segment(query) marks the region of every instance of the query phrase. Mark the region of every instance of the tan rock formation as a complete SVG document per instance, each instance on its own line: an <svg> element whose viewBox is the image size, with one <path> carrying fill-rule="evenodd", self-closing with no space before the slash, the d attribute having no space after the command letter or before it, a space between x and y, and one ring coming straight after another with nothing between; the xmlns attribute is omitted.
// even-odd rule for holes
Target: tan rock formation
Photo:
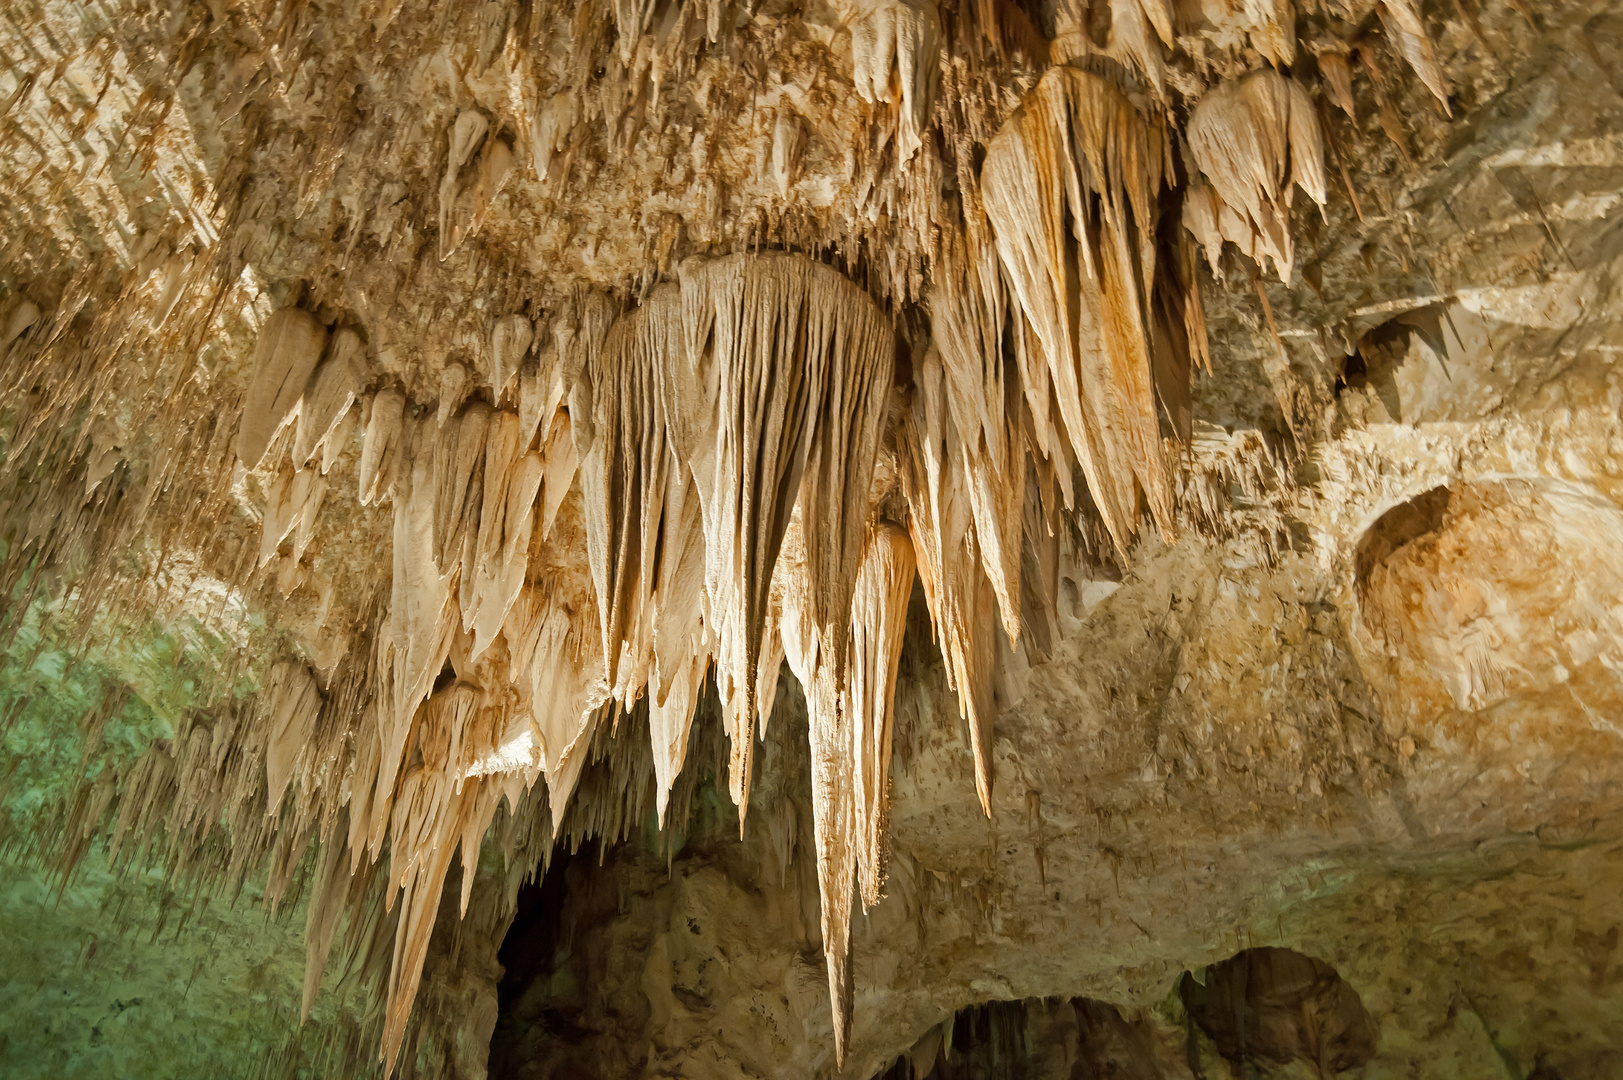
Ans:
<svg viewBox="0 0 1623 1080"><path fill-rule="evenodd" d="M0 565L8 628L47 626L118 654L156 622L186 655L230 657L164 714L168 732L126 766L82 772L16 844L70 873L97 843L207 895L263 878L266 907L305 903L308 1016L331 969L377 1008L340 1056L415 1075L509 1075L709 1075L1249 1075L1611 1075L1623 1031L1611 955L1623 915L1623 450L1623 16L1602 0L1523 5L1405 0L851 0L361 3L225 0L195 6L26 0L0 24L0 193L12 212L0 251ZM129 676L84 710L87 733L129 695L160 700L151 678ZM545 956L497 951L508 924L546 939Z"/></svg>

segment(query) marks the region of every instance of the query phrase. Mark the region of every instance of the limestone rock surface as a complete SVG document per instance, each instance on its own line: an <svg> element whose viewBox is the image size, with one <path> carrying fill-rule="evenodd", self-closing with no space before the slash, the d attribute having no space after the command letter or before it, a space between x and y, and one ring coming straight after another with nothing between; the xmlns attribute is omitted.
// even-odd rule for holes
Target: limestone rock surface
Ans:
<svg viewBox="0 0 1623 1080"><path fill-rule="evenodd" d="M0 27L0 802L5 978L0 1070L132 1061L263 1075L821 1077L1615 1077L1623 1063L1623 181L1623 9L1603 0L1048 0L358 0L16 0ZM93 980L97 955L122 962L109 1015Z"/></svg>

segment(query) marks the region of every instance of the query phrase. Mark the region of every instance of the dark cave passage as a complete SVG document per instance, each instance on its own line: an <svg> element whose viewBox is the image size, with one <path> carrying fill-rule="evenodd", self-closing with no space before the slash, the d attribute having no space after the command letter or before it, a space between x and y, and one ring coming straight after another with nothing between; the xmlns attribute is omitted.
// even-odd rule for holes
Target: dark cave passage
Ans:
<svg viewBox="0 0 1623 1080"><path fill-rule="evenodd" d="M1086 997L984 1002L958 1011L949 1022L934 1027L881 1074L879 1080L1154 1080L1257 1075L1257 1069L1304 1063L1325 1079L1364 1066L1375 1052L1376 1026L1357 994L1329 964L1284 948L1255 948L1180 979L1176 992L1160 1006L1136 1012Z"/></svg>
<svg viewBox="0 0 1623 1080"><path fill-rule="evenodd" d="M593 842L573 854L561 845L556 849L550 866L540 880L527 883L518 892L516 913L497 955L505 973L498 987L498 1019L492 1035L488 1068L490 1078L544 1076L537 1069L554 1045L578 1040L580 1034L571 1020L571 1010L557 996L556 973L567 958L559 954L568 948L564 929L570 872L597 863L597 844Z"/></svg>

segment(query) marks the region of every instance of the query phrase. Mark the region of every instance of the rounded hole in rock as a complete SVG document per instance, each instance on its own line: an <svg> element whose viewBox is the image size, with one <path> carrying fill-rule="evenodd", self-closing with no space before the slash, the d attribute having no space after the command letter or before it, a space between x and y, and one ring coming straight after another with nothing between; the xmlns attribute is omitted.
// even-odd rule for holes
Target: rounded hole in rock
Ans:
<svg viewBox="0 0 1623 1080"><path fill-rule="evenodd" d="M1623 614L1594 598L1616 596L1623 588L1623 512L1605 495L1585 485L1537 476L1457 481L1426 491L1382 513L1359 541L1354 560L1359 611L1364 626L1394 665L1394 685L1402 687L1402 706L1423 719L1451 708L1473 713L1511 700L1537 705L1550 724L1563 717L1588 728L1590 713L1608 714L1623 702L1623 686L1615 674L1623 660Z"/></svg>
<svg viewBox="0 0 1623 1080"><path fill-rule="evenodd" d="M1412 341L1421 340L1445 365L1449 354L1444 326L1451 325L1450 318L1442 304L1431 304L1405 311L1371 328L1359 336L1351 352L1342 359L1340 371L1335 380L1334 391L1338 398L1348 391L1369 393L1380 402L1392 422L1403 422L1404 412L1397 376L1409 357Z"/></svg>
<svg viewBox="0 0 1623 1080"><path fill-rule="evenodd" d="M1360 1067L1374 1057L1377 1035L1375 1022L1352 987L1327 963L1286 948L1264 947L1249 949L1205 970L1203 980L1187 973L1180 982L1179 995L1190 1019L1188 1061L1191 1073L1201 1076L1198 1029L1239 1075L1252 1076L1251 1066L1262 1062L1281 1066L1304 1061L1322 1078Z"/></svg>
<svg viewBox="0 0 1623 1080"><path fill-rule="evenodd" d="M1450 488L1440 485L1395 506L1380 516L1359 541L1355 557L1355 573L1362 603L1366 604L1372 578L1376 570L1407 544L1435 531L1441 526L1450 498Z"/></svg>

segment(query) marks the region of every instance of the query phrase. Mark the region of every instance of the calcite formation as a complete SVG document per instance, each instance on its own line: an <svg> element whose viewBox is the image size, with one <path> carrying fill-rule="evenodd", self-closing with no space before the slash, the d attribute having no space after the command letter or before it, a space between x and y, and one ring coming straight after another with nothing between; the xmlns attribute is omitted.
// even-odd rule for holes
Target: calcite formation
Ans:
<svg viewBox="0 0 1623 1080"><path fill-rule="evenodd" d="M85 713L81 775L0 837L68 883L89 852L205 896L257 882L268 910L304 905L306 1018L335 978L369 1002L364 1036L322 1034L347 1069L446 1075L1046 1075L1399 1074L1600 1077L1619 1064L1623 985L1613 974L1623 813L1620 423L1623 16L1605 1L1379 0L714 0L110 3L22 0L1 20L0 569L11 639L47 628L120 656L155 623L208 666L141 755L97 765L106 717L153 683L131 676ZM1449 957L1493 977L1518 979L1578 1011L1553 1020L1445 980ZM1419 993L1389 958L1413 936ZM1534 944L1517 905L1559 924Z"/></svg>

